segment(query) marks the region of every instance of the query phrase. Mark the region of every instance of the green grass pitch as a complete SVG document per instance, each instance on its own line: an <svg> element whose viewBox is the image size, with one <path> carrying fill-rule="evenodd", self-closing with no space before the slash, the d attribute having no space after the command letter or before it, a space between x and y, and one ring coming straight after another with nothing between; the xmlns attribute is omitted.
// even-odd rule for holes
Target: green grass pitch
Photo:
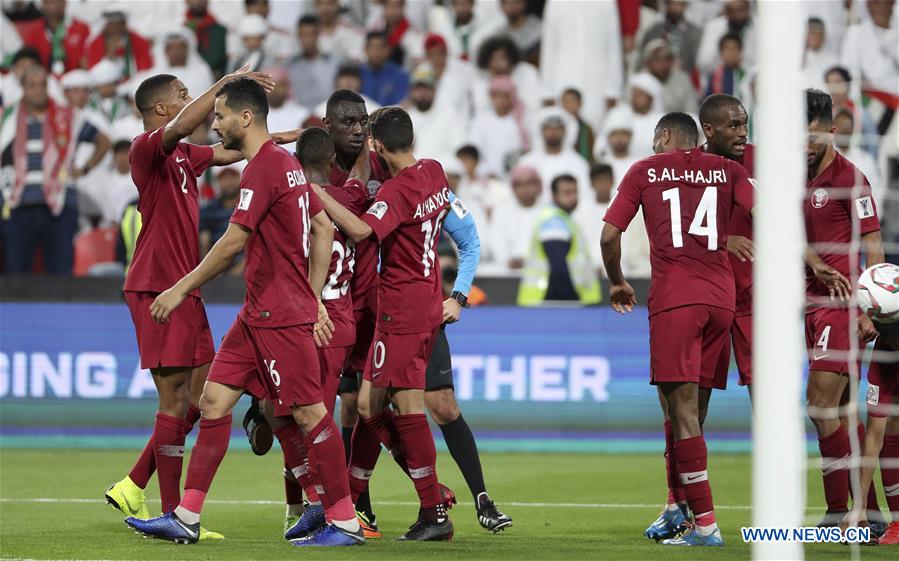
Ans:
<svg viewBox="0 0 899 561"><path fill-rule="evenodd" d="M440 560L471 559L651 560L750 559L750 547L739 538L739 528L750 522L750 457L745 455L716 455L710 459L710 475L726 546L720 549L668 548L642 538L642 531L656 516L665 492L661 456L484 454L483 461L489 489L500 506L514 518L514 526L497 536L480 529L464 482L450 457L442 453L437 464L441 479L456 491L461 501L451 513L457 531L451 543L399 543L392 540L412 522L417 511L412 486L387 456L383 456L372 482L375 508L385 539L371 541L362 548L327 550L296 550L281 538L283 514L279 453L260 458L242 450L228 453L214 482L204 514L204 526L226 534L226 541L184 546L139 537L124 526L120 515L101 501L106 485L124 476L137 451L81 450L0 450L0 455L0 555L3 559L128 560L208 559L213 560L321 559ZM849 547L825 544L806 546L806 559L850 560ZM899 547L861 548L861 559L899 559ZM808 504L815 506L823 504L817 472L809 471ZM147 490L152 512L159 505L155 477ZM823 509L809 508L807 523L813 524Z"/></svg>

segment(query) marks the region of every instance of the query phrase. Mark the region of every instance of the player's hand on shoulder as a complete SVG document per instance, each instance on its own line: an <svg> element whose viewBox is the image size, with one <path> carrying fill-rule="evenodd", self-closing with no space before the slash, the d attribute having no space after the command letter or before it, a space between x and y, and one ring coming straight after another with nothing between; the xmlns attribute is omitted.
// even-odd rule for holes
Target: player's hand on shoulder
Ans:
<svg viewBox="0 0 899 561"><path fill-rule="evenodd" d="M186 295L175 288L177 287L172 287L158 295L150 307L150 311L151 315L156 322L163 324L168 323L170 315L183 301Z"/></svg>
<svg viewBox="0 0 899 561"><path fill-rule="evenodd" d="M610 301L611 305L615 311L622 314L626 313L630 313L637 302L634 290L626 280L619 284L613 284L610 289Z"/></svg>
<svg viewBox="0 0 899 561"><path fill-rule="evenodd" d="M837 299L844 301L849 299L851 292L851 285L847 278L838 271L822 261L813 265L812 270L816 278L828 288L831 300Z"/></svg>
<svg viewBox="0 0 899 561"><path fill-rule="evenodd" d="M331 340L333 336L334 326L330 319L327 311L323 303L319 299L318 304L318 320L313 327L313 334L314 340L317 346L322 347L328 344Z"/></svg>
<svg viewBox="0 0 899 561"><path fill-rule="evenodd" d="M460 302L454 298L448 298L443 301L443 323L453 323L459 321L462 309L462 306Z"/></svg>
<svg viewBox="0 0 899 561"><path fill-rule="evenodd" d="M733 235L729 235L727 241L727 250L738 258L741 262L754 261L754 245L752 240L743 236Z"/></svg>
<svg viewBox="0 0 899 561"><path fill-rule="evenodd" d="M350 173L350 177L357 179L365 185L371 177L371 163L369 147L369 139L366 139L366 142L363 147L359 152Z"/></svg>
<svg viewBox="0 0 899 561"><path fill-rule="evenodd" d="M235 71L225 77L228 82L239 78L250 78L262 86L267 92L271 92L275 86L275 82L270 74L263 72L250 72L250 68L249 64L247 64Z"/></svg>

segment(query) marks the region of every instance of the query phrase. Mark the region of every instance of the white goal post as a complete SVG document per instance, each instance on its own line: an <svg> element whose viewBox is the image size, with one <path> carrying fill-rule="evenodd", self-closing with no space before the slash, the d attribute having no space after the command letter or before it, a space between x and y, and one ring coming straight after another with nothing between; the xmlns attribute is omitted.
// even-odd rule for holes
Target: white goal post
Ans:
<svg viewBox="0 0 899 561"><path fill-rule="evenodd" d="M806 453L801 388L805 357L802 324L804 301L803 257L805 244L802 210L805 180L805 102L801 80L802 56L805 43L806 13L801 1L777 2L769 0L758 2L758 55L759 73L756 86L756 175L758 186L754 219L755 261L754 265L753 432L752 525L767 527L800 527L804 522L806 475ZM753 558L760 560L804 559L800 542L772 542L753 543Z"/></svg>

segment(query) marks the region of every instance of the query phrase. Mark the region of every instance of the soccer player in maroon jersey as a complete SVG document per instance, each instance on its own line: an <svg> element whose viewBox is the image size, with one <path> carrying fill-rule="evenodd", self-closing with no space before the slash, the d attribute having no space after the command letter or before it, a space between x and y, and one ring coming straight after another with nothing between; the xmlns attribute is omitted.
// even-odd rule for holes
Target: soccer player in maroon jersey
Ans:
<svg viewBox="0 0 899 561"><path fill-rule="evenodd" d="M832 101L829 95L818 90L806 90L808 133L807 158L808 180L803 208L809 249L806 253L806 284L807 304L805 320L806 342L809 354L809 371L807 387L809 414L818 434L827 511L821 525L837 525L846 513L849 496L848 466L845 460L851 453L847 421L832 414L849 400L850 342L854 337L860 349L877 336L871 320L858 311L858 332L850 328L851 314L847 303L834 300L834 293L847 297L851 288L848 279L856 279L861 270L851 270L848 246L853 238L853 222L858 222L865 267L880 263L884 260L878 216L867 179L854 165L836 151L833 145Z"/></svg>
<svg viewBox="0 0 899 561"><path fill-rule="evenodd" d="M730 338L740 377L740 384L751 388L752 331L752 263L753 257L752 216L736 204L731 211L727 244L731 266L734 273L736 296L735 318L731 329ZM700 108L699 119L706 141L701 150L739 163L753 177L754 147L747 143L748 117L746 110L737 98L724 94L714 94L704 99ZM659 517L643 532L646 537L658 540L673 536L689 516L684 493L679 483L673 446L674 442L670 419L664 422L666 471L669 492L666 505ZM704 423L713 389L726 389L730 360L724 360L718 367L714 378L700 381L700 424Z"/></svg>
<svg viewBox="0 0 899 561"><path fill-rule="evenodd" d="M367 456L380 448L379 440L358 417L358 393L364 367L373 339L377 314L378 274L378 242L367 238L356 244L356 259L350 291L353 296L354 317L356 328L356 338L339 385L341 426L347 457L351 463L351 449L355 447ZM364 152L369 154L369 177L365 184L357 183L356 188L361 188L370 203L381 185L390 178L390 173L376 153L369 151L367 142L369 117L362 96L350 90L337 90L329 98L323 123L335 143L335 157L330 170L329 183L339 187L347 182L358 157ZM360 492L356 505L361 514L367 537L380 537L375 516L372 509L366 480L360 480L352 475L368 471L351 470L350 485L365 489Z"/></svg>
<svg viewBox="0 0 899 561"><path fill-rule="evenodd" d="M717 546L724 544L716 523L707 469L707 450L700 423L700 386L715 374L719 362L729 359L728 337L734 317L735 287L725 244L733 205L751 210L754 192L747 173L738 163L699 150L696 122L685 113L669 113L657 123L653 145L655 155L636 162L623 178L616 197L606 214L601 242L604 261L611 285L611 305L620 313L630 312L636 303L634 292L622 275L620 263L620 236L641 207L650 237L652 282L649 300L651 384L658 385L664 415L671 420L677 472L696 523L679 536L661 541L667 545Z"/></svg>
<svg viewBox="0 0 899 561"><path fill-rule="evenodd" d="M727 244L731 266L734 273L736 294L735 317L731 333L731 342L740 378L740 384L749 387L751 396L752 370L752 292L754 248L753 243L753 221L749 213L739 206L734 206L730 219ZM725 94L713 94L705 99L700 108L699 118L706 140L705 151L729 159L742 165L750 178L754 177L754 147L747 142L748 130L748 114L739 99ZM722 364L712 387L718 389L726 389L728 364Z"/></svg>
<svg viewBox="0 0 899 561"><path fill-rule="evenodd" d="M128 476L111 486L106 493L107 501L128 516L149 517L143 491L154 470L158 470L162 512L170 512L180 502L180 484L185 438L200 416L197 405L214 352L213 342L199 290L191 291L184 304L166 325L155 324L150 316L149 307L155 297L195 267L198 262L198 191L196 179L211 165L223 165L242 159L241 154L220 145L202 146L181 142L211 113L216 89L241 76L249 77L270 88L273 84L267 74L250 73L245 68L225 77L195 100L191 98L184 84L174 76L165 74L152 76L141 83L134 99L142 114L145 132L134 139L129 155L133 178L139 193L138 207L143 224L124 286L124 293L135 327L142 368L150 369L159 397L159 408L155 418L153 434ZM203 537L222 537L204 530Z"/></svg>
<svg viewBox="0 0 899 561"><path fill-rule="evenodd" d="M318 348L324 402L329 416L333 416L338 386L345 363L355 342L355 325L350 284L354 273L355 253L355 243L348 239L340 230L335 228L330 264L326 283L321 293L321 299L334 326L331 342ZM368 201L363 188L357 181L350 181L338 187L329 183L330 168L334 155L334 141L324 128L312 127L303 131L297 143L296 155L302 166L308 182L322 186L332 197L358 216L365 212L368 206ZM287 466L306 493L308 502L301 516L285 529L285 539L296 539L309 535L325 523L325 512L316 488L320 484L315 474L301 466ZM276 420L271 424L280 440L281 424ZM301 499L288 497L288 505Z"/></svg>
<svg viewBox="0 0 899 561"><path fill-rule="evenodd" d="M212 479L226 451L231 429L231 411L244 391L273 401L276 416L291 415L297 424L288 424L294 435L279 434L285 452L307 458L318 474L328 525L321 531L293 545L353 545L365 542L349 494L343 451L334 422L324 406L316 345L328 344L333 327L319 298L329 266L334 229L293 156L270 141L266 125L268 103L264 89L251 80L238 79L223 86L216 94L213 129L226 147L240 151L249 162L241 177L241 195L227 230L198 267L156 298L150 309L154 319L164 324L189 293L227 269L234 256L245 249L247 294L243 308L216 353L201 400L200 432L191 458L182 502L172 513L146 521L130 518L125 521L142 534L188 544L197 540L201 510ZM308 461L304 458L290 463L297 466Z"/></svg>
<svg viewBox="0 0 899 561"><path fill-rule="evenodd" d="M449 190L443 168L434 160L417 160L412 153L413 131L410 116L398 106L377 110L371 117L369 127L375 150L386 162L393 177L381 186L372 205L360 219L320 189L316 188L325 208L336 224L352 239L358 241L374 236L381 244L381 281L379 287L379 305L374 342L368 358L359 395L359 411L365 423L392 452L399 463L404 463L418 493L421 505L418 519L400 540L450 540L454 530L441 496L435 468L436 451L424 411L425 370L443 315L443 300L436 246L443 220L449 209ZM397 410L395 416L386 406L389 400Z"/></svg>
<svg viewBox="0 0 899 561"><path fill-rule="evenodd" d="M357 396L365 361L372 342L377 311L378 261L378 246L374 240L363 240L356 244L354 270L350 283L350 292L353 296L355 340L338 387L342 433L346 457L350 459L351 444L357 420ZM333 140L335 153L326 183L340 187L346 183L358 157L362 152L369 153L367 143L368 115L363 98L351 90L336 90L328 99L323 125ZM258 403L254 402L249 409L244 422L252 449L258 454L265 454L271 445L271 435L266 422L258 413ZM289 468L284 471L287 502L285 530L294 526L303 511L301 488ZM371 172L367 183L361 190L367 201L371 201L382 182L391 177L376 154L370 152ZM366 537L381 538L370 504L367 488L360 496L356 505L361 514ZM380 450L380 444L377 438L363 423L359 423L357 448Z"/></svg>

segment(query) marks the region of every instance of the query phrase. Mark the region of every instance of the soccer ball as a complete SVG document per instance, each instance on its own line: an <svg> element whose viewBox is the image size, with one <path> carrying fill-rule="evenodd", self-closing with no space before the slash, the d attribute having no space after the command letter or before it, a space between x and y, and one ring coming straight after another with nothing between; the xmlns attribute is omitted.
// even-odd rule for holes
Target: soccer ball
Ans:
<svg viewBox="0 0 899 561"><path fill-rule="evenodd" d="M882 263L873 266L864 271L860 277L857 297L860 308L872 321L884 324L889 324L899 321L899 266L887 263Z"/></svg>

